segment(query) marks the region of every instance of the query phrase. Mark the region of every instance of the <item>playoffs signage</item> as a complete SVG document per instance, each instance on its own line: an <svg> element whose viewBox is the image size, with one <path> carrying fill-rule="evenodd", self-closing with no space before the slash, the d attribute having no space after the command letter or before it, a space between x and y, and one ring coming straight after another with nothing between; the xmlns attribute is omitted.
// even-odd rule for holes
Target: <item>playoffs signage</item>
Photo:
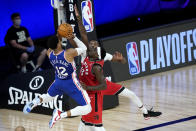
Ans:
<svg viewBox="0 0 196 131"><path fill-rule="evenodd" d="M107 52L112 54L116 51L120 51L125 57L127 56L127 64L123 64L111 63L110 67L112 70L112 78L116 81L123 81L128 79L137 77L169 70L189 65L196 63L196 19L191 19L193 20L189 20L173 24L158 27L136 32L133 32L129 34L118 36L111 38L103 39L103 45Z"/></svg>
<svg viewBox="0 0 196 131"><path fill-rule="evenodd" d="M160 36L155 37L157 38L151 38L143 40L140 40L136 45L136 42L127 43L127 50L127 54L129 62L130 72L131 75L139 74L140 72L136 70L139 69L139 65L138 61L139 59L140 57L141 68L141 72L144 72L150 70L150 71L168 67L190 62L196 60L196 28L188 30L187 30L166 35ZM140 48L140 52L139 57L138 59L137 53L138 51L137 48L137 44ZM146 66L148 65L148 62L150 66ZM135 70L135 74L133 70ZM130 45L131 45L129 48L128 47Z"/></svg>

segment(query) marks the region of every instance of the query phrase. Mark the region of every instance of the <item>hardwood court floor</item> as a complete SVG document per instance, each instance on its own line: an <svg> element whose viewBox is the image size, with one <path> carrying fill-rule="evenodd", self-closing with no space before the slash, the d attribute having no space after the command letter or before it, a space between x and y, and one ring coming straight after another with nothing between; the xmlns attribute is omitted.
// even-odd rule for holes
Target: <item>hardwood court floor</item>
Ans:
<svg viewBox="0 0 196 131"><path fill-rule="evenodd" d="M153 106L155 111L156 110L162 111L163 115L158 118L152 118L149 120L144 120L142 114L133 103L129 99L119 96L120 104L121 105L116 108L104 111L103 114L103 120L104 126L107 131L129 131L143 128L164 123L185 118L192 116L196 116L196 66L190 66L183 68L161 73L139 78L121 82L119 82L136 93L147 107L149 110ZM45 115L36 114L32 113L28 115L24 115L21 111L15 111L11 110L1 109L0 112L0 131L14 131L14 128L19 125L23 125L26 129L26 131L44 131L49 130L48 125L51 116ZM170 131L196 131L196 120L195 118L191 120L182 121L179 123L177 123L153 129L151 130ZM81 117L75 117L61 120L56 123L54 127L51 131L76 131Z"/></svg>

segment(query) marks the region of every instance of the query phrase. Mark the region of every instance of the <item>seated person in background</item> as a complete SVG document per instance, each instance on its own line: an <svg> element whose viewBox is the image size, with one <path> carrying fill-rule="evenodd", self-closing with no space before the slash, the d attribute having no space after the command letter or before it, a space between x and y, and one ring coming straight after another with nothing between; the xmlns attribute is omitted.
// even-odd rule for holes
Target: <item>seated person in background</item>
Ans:
<svg viewBox="0 0 196 131"><path fill-rule="evenodd" d="M17 60L18 61L20 61L21 66L21 70L23 73L27 73L26 64L30 56L32 56L37 53L34 52L39 52L39 57L37 58L37 62L36 67L33 71L33 72L39 70L46 56L47 49L40 49L42 51L38 51L39 49L40 48L35 47L33 42L30 36L28 31L25 27L21 26L20 27L21 22L21 18L19 13L14 13L11 15L11 19L13 23L13 25L9 28L5 37L5 41L7 45L8 43L11 47L13 54Z"/></svg>

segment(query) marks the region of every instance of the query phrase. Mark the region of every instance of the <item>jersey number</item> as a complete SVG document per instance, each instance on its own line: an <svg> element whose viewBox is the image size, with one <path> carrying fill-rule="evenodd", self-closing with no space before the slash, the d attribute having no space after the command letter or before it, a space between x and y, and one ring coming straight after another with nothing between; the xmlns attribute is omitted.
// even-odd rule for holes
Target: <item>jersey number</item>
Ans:
<svg viewBox="0 0 196 131"><path fill-rule="evenodd" d="M66 73L66 69L63 67L58 67L60 68L56 67L57 73L64 76L68 76L68 73Z"/></svg>

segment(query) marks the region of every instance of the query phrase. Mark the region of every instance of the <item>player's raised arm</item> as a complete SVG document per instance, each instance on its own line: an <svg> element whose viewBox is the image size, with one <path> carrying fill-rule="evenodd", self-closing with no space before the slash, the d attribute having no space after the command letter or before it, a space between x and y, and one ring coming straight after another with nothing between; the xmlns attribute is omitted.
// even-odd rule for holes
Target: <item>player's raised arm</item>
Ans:
<svg viewBox="0 0 196 131"><path fill-rule="evenodd" d="M75 13L77 20L78 25L80 34L81 35L81 39L82 41L87 47L88 49L88 38L87 33L84 26L82 22L82 20L76 5L74 6L75 12Z"/></svg>
<svg viewBox="0 0 196 131"><path fill-rule="evenodd" d="M66 57L68 61L71 62L73 61L74 57L78 56L84 53L86 53L87 48L81 40L79 40L76 36L72 36L69 38L66 39L73 40L77 46L77 48L71 48L67 50L65 54L65 59Z"/></svg>
<svg viewBox="0 0 196 131"><path fill-rule="evenodd" d="M98 80L99 85L95 86L87 86L83 83L81 82L82 87L86 90L92 91L101 90L105 90L107 87L105 78L103 74L102 67L100 65L96 64L94 64L92 69L92 73L95 75L97 82Z"/></svg>

